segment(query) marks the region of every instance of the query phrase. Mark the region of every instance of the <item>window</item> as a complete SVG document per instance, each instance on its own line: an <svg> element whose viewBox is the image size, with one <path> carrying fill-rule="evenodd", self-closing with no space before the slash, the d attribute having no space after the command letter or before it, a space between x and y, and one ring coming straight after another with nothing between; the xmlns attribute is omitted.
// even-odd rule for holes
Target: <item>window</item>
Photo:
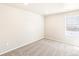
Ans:
<svg viewBox="0 0 79 59"><path fill-rule="evenodd" d="M67 36L79 36L79 16L66 16L65 19L65 32Z"/></svg>

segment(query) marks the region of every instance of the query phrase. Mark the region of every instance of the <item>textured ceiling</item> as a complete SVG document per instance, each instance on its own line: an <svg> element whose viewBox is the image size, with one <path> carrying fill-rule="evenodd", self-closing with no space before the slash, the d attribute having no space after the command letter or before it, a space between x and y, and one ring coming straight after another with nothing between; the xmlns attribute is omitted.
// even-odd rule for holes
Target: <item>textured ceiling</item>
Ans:
<svg viewBox="0 0 79 59"><path fill-rule="evenodd" d="M70 11L79 9L79 4L69 4L65 3L67 4L61 3L31 3L27 4L6 4L8 5L20 8L31 11L38 14L43 15L48 15L58 13Z"/></svg>

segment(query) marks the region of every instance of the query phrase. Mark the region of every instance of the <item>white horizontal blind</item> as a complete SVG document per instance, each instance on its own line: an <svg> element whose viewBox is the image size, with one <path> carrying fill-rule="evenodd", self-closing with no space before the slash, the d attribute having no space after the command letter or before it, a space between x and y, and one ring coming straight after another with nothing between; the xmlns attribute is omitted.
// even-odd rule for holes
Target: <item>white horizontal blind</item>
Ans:
<svg viewBox="0 0 79 59"><path fill-rule="evenodd" d="M79 16L66 16L65 19L65 32L66 36L79 36Z"/></svg>

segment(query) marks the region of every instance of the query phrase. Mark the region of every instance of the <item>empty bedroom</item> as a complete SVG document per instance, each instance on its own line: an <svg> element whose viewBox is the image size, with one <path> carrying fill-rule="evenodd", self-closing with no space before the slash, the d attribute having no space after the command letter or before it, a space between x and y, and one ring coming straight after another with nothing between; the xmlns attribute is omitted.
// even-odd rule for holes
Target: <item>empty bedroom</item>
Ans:
<svg viewBox="0 0 79 59"><path fill-rule="evenodd" d="M0 6L0 56L79 56L79 4L71 3L1 3Z"/></svg>

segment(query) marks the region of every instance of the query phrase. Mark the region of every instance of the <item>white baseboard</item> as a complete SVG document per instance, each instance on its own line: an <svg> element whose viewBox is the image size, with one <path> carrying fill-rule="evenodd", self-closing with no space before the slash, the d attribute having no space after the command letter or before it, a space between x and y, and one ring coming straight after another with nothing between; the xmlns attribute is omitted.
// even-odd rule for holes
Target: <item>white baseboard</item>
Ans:
<svg viewBox="0 0 79 59"><path fill-rule="evenodd" d="M44 39L48 39L56 41L67 44L74 46L79 47L79 45L75 43L68 42L68 41L63 39L62 41L62 39L60 40L56 39L58 38L48 36Z"/></svg>
<svg viewBox="0 0 79 59"><path fill-rule="evenodd" d="M7 50L0 53L0 55L1 55L14 50L22 47L32 43L42 39L45 37L43 37L40 39L31 41L25 44L23 44L20 46Z"/></svg>

